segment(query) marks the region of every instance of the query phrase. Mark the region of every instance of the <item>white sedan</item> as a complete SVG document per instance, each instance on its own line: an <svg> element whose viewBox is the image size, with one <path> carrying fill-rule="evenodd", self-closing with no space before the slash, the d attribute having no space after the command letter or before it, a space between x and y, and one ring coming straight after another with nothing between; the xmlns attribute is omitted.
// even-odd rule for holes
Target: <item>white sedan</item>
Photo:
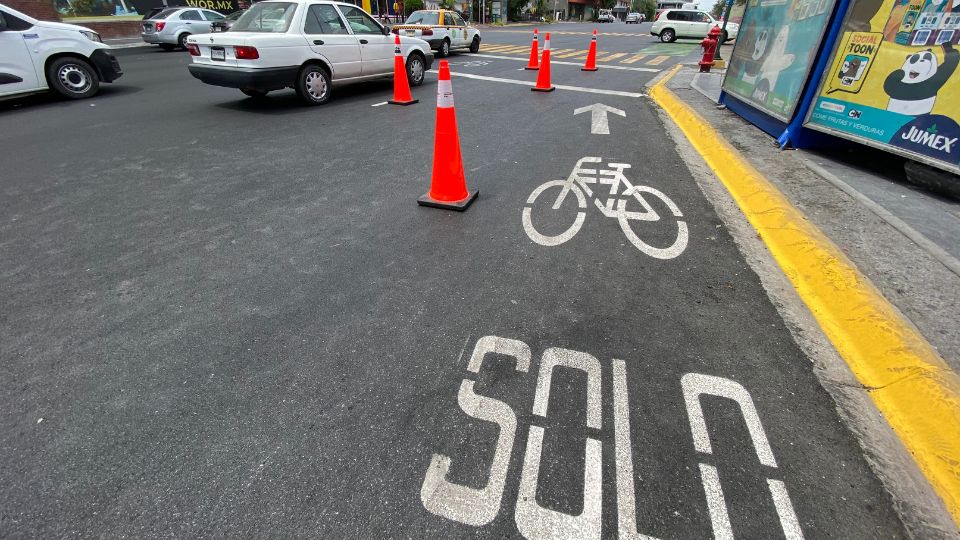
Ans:
<svg viewBox="0 0 960 540"><path fill-rule="evenodd" d="M465 49L473 53L479 52L481 39L480 33L478 29L467 24L459 14L453 11L445 10L419 10L412 13L404 23L393 27L393 32L403 36L415 37L425 39L441 58L448 56L452 49Z"/></svg>
<svg viewBox="0 0 960 540"><path fill-rule="evenodd" d="M307 104L323 104L330 99L332 85L393 76L395 36L363 10L352 4L325 0L267 0L255 4L240 17L229 32L193 35L186 40L193 61L188 70L194 77L208 84L239 89L246 95L259 98L274 90L292 87ZM432 66L433 56L429 44L421 39L401 35L401 53L404 59L409 82L413 87L422 84L426 71Z"/></svg>

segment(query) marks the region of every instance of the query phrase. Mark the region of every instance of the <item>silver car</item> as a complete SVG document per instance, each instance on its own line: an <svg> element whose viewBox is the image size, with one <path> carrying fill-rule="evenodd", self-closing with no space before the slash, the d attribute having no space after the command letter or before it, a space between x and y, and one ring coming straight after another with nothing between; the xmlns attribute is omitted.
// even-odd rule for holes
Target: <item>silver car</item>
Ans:
<svg viewBox="0 0 960 540"><path fill-rule="evenodd" d="M225 19L224 15L214 11L205 9L179 7L164 10L142 23L142 38L146 43L157 44L165 50L171 50L178 46L186 50L186 40L189 35L211 33L211 23Z"/></svg>

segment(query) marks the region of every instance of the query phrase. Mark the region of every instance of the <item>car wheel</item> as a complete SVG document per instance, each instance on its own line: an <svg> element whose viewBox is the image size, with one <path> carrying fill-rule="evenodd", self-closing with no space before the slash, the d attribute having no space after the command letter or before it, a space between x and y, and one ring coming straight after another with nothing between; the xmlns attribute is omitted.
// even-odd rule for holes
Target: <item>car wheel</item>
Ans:
<svg viewBox="0 0 960 540"><path fill-rule="evenodd" d="M476 36L471 43L471 45L469 49L470 53L474 53L475 54L479 52L480 50L480 40L479 36Z"/></svg>
<svg viewBox="0 0 960 540"><path fill-rule="evenodd" d="M187 46L187 38L191 35L188 33L184 33L180 35L178 39L178 43L180 48L186 50Z"/></svg>
<svg viewBox="0 0 960 540"><path fill-rule="evenodd" d="M174 45L163 43L165 44L159 44L159 46L162 50L167 51L171 51L175 49Z"/></svg>
<svg viewBox="0 0 960 540"><path fill-rule="evenodd" d="M267 97L268 91L246 88L240 88L241 92L247 96L256 99L261 99Z"/></svg>
<svg viewBox="0 0 960 540"><path fill-rule="evenodd" d="M676 35L673 29L665 29L661 31L660 38L661 42L668 43L673 43L676 39Z"/></svg>
<svg viewBox="0 0 960 540"><path fill-rule="evenodd" d="M421 86L425 77L425 61L423 56L418 53L412 53L408 59L406 65L408 82L412 86Z"/></svg>
<svg viewBox="0 0 960 540"><path fill-rule="evenodd" d="M302 68L298 76L296 86L296 90L301 99L311 105L320 105L329 101L331 92L331 82L329 74L322 68L318 65L312 64Z"/></svg>
<svg viewBox="0 0 960 540"><path fill-rule="evenodd" d="M60 94L70 99L80 99L93 96L98 90L100 81L93 67L87 61L74 57L63 57L55 60L48 66L46 76L49 85Z"/></svg>
<svg viewBox="0 0 960 540"><path fill-rule="evenodd" d="M442 58L449 56L450 52L450 42L445 38L441 43L440 47L438 51L438 56Z"/></svg>

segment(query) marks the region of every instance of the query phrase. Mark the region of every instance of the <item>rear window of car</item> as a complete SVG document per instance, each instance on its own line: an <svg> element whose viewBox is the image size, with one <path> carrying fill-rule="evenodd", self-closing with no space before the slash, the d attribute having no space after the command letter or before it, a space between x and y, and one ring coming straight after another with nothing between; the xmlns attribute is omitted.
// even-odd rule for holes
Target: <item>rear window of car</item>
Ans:
<svg viewBox="0 0 960 540"><path fill-rule="evenodd" d="M439 25L439 12L420 11L416 11L411 14L405 22L405 24L434 25Z"/></svg>
<svg viewBox="0 0 960 540"><path fill-rule="evenodd" d="M261 2L254 5L242 15L232 27L231 31L239 32L286 33L296 11L297 4L285 2Z"/></svg>
<svg viewBox="0 0 960 540"><path fill-rule="evenodd" d="M180 7L176 9L169 9L163 10L152 16L151 19L165 19L179 11Z"/></svg>

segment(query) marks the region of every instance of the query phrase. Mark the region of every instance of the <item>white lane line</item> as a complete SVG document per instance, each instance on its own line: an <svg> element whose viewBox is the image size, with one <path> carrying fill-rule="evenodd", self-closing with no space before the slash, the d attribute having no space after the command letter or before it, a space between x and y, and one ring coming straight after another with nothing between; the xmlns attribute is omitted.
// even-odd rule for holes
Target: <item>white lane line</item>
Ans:
<svg viewBox="0 0 960 540"><path fill-rule="evenodd" d="M605 64L601 64L598 66L607 69L622 70L631 71L656 73L661 71L661 69L621 66ZM516 57L483 54L477 53L470 56L498 59L521 61L528 61L528 59ZM551 64L578 66L582 66L582 63L578 62L571 62L551 60Z"/></svg>
<svg viewBox="0 0 960 540"><path fill-rule="evenodd" d="M373 107L378 107L384 105L388 103L387 101L383 101L383 102L376 103L371 105Z"/></svg>
<svg viewBox="0 0 960 540"><path fill-rule="evenodd" d="M601 94L636 98L643 97L646 95L641 93L599 89L574 86L562 85L554 85L556 89L590 93ZM498 82L528 86L534 86L536 82L485 76L467 73L451 72L451 75L461 77L494 82ZM438 73L438 70L429 70L429 73Z"/></svg>

